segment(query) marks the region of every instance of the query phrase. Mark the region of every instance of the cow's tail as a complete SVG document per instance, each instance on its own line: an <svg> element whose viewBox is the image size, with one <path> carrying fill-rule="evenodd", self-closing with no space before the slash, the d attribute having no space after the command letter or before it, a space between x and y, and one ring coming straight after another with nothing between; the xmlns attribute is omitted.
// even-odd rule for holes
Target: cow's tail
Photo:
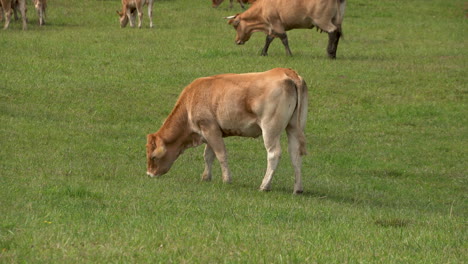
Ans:
<svg viewBox="0 0 468 264"><path fill-rule="evenodd" d="M302 77L298 75L295 71L291 71L294 73L294 76L289 76L293 81L296 89L297 97L297 103L294 115L296 116L295 125L298 129L297 130L297 136L299 143L299 147L300 155L302 156L307 154L306 144L306 140L304 132L305 127L307 119L308 95L308 90L306 82L304 81Z"/></svg>

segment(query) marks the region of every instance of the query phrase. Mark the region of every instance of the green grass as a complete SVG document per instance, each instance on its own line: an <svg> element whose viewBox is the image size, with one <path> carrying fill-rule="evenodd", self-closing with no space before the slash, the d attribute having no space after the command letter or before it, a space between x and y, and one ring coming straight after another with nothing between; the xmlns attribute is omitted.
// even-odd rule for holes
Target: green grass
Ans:
<svg viewBox="0 0 468 264"><path fill-rule="evenodd" d="M36 26L37 17L30 2L28 31L21 31L21 22L12 22L9 30L0 32L0 248L0 263L462 263L467 261L467 87L467 5L461 0L402 1L349 1L343 27L346 38L340 42L336 61L327 60L326 52L327 36L308 29L288 32L293 57L287 57L280 41L273 41L267 58L259 56L265 36L258 32L243 46L234 45L235 32L222 18L242 11L237 4L229 11L227 2L213 10L209 1L169 0L155 1L154 12L155 29L149 29L147 16L141 29L120 29L116 13L121 1L62 0L48 2L47 26ZM145 135L156 131L170 112L180 91L195 78L229 72L237 73L268 70L274 67L291 67L305 78L310 89L309 116L306 131L309 154L303 161L304 195L293 196L293 174L283 137L283 157L269 193L257 192L266 168L266 154L261 139L230 138L226 140L234 182L229 185L222 184L219 165L215 164L212 183L200 182L203 166L202 147L186 150L167 175L155 180L145 177Z"/></svg>

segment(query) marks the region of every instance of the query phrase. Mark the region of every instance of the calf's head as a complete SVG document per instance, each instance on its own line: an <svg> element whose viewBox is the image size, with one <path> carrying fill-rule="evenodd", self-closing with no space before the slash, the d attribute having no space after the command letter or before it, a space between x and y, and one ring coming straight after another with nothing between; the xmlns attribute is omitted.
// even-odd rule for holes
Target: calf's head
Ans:
<svg viewBox="0 0 468 264"><path fill-rule="evenodd" d="M232 25L236 31L236 36L235 43L238 45L242 45L249 40L253 32L248 27L246 21L241 18L239 14L236 15L227 17L225 18L229 19L228 24Z"/></svg>
<svg viewBox="0 0 468 264"><path fill-rule="evenodd" d="M146 151L147 159L147 176L153 177L160 176L168 172L174 162L178 156L176 152L166 146L162 139L156 134L148 134L147 137Z"/></svg>
<svg viewBox="0 0 468 264"><path fill-rule="evenodd" d="M119 16L119 19L121 28L127 27L125 26L128 24L129 20L127 15L122 11L116 11Z"/></svg>

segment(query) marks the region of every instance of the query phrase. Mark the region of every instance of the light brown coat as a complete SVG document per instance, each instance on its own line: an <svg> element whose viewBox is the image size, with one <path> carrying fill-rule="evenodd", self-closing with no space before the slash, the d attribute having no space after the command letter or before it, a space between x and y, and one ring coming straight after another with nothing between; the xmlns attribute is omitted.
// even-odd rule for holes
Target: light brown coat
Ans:
<svg viewBox="0 0 468 264"><path fill-rule="evenodd" d="M294 193L302 193L301 164L302 160L301 156L306 154L304 130L307 116L308 90L305 82L294 70L282 68L277 68L264 72L240 74L225 74L196 79L183 90L174 108L159 130L147 136L147 175L153 177L167 173L176 159L185 149L206 143L204 154L205 168L202 176L202 180L211 180L211 169L215 156L221 164L223 182L231 182L231 177L223 137L233 136L252 137L262 136L267 153L268 166L260 190L269 190L272 178L278 164L281 153L280 135L286 130L289 144L288 148L295 172Z"/></svg>
<svg viewBox="0 0 468 264"><path fill-rule="evenodd" d="M316 28L329 34L329 41L327 51L330 58L336 58L336 52L339 39L342 34L341 28L346 4L345 0L257 0L247 11L230 17L226 17L231 25L235 28L237 33L235 42L239 45L243 44L250 39L251 35L255 32L263 32L267 34L265 45L262 51L262 55L266 57L270 43L275 38L280 38L286 50L287 55L292 55L289 46L286 31L294 29L307 29Z"/></svg>
<svg viewBox="0 0 468 264"><path fill-rule="evenodd" d="M117 12L120 18L120 25L123 29L130 21L130 27L134 27L135 25L136 16L135 11L138 15L138 26L140 29L142 25L143 15L143 6L146 4L148 8L148 16L150 20L150 28L153 28L152 11L154 0L122 0L122 10Z"/></svg>

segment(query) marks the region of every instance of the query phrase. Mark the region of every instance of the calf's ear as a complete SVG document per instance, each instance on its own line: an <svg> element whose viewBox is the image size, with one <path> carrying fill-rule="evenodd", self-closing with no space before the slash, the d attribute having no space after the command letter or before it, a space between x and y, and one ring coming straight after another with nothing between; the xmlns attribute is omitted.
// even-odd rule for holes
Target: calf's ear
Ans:
<svg viewBox="0 0 468 264"><path fill-rule="evenodd" d="M167 150L166 150L165 146L161 144L162 145L157 146L157 148L152 152L151 157L152 158L158 158L158 159L162 158L165 154Z"/></svg>

